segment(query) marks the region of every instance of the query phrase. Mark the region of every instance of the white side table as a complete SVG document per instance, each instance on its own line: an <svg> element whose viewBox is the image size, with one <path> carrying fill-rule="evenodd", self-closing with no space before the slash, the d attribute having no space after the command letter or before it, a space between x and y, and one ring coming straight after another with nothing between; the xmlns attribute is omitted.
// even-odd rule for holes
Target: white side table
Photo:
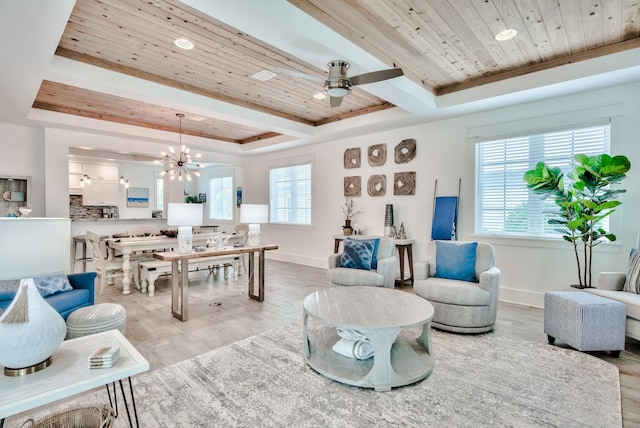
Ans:
<svg viewBox="0 0 640 428"><path fill-rule="evenodd" d="M136 425L139 424L130 377L149 370L149 363L117 329L109 331L64 341L52 356L52 365L41 371L20 377L0 376L0 428L4 423L5 418L52 402L114 382L119 381L129 419L129 425L133 426L122 383L122 379L128 378ZM108 346L120 346L120 358L113 368L89 369L88 364L89 355L96 350Z"/></svg>

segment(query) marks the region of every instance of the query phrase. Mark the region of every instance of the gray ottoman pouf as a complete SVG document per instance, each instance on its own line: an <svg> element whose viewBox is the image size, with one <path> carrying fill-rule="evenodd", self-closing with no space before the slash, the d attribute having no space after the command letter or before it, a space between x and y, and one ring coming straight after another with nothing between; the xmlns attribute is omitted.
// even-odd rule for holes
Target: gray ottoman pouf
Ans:
<svg viewBox="0 0 640 428"><path fill-rule="evenodd" d="M117 329L124 334L126 326L126 313L124 307L118 304L110 303L103 303L77 309L68 316L67 321L67 330L66 339L70 339L110 330Z"/></svg>
<svg viewBox="0 0 640 428"><path fill-rule="evenodd" d="M549 343L553 344L557 339L580 351L611 351L612 356L618 357L621 350L625 348L626 308L623 303L585 292L574 291L561 292L545 292L544 323L544 332L548 335Z"/></svg>

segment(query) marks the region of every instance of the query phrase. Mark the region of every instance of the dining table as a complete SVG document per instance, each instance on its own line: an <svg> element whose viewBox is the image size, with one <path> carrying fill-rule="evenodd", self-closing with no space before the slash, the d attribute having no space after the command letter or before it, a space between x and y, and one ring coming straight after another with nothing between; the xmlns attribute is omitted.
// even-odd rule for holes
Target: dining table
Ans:
<svg viewBox="0 0 640 428"><path fill-rule="evenodd" d="M123 261L122 265L123 277L122 283L123 287L122 294L126 295L131 294L131 280L133 276L132 267L132 260L134 260L143 252L157 252L172 251L178 248L178 238L161 235L155 236L110 238L106 240L109 255L108 258L114 258L116 250L121 252ZM194 247L199 246L205 247L208 240L213 239L221 234L219 233L197 233L193 235L192 243ZM229 242L233 242L237 240L244 240L243 235L223 235L229 237Z"/></svg>

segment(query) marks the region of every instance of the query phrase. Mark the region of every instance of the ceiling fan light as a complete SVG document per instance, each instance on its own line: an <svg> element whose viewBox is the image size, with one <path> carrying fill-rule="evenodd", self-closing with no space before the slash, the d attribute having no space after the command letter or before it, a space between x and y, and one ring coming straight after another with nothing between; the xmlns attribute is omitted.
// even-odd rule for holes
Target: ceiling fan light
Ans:
<svg viewBox="0 0 640 428"><path fill-rule="evenodd" d="M326 94L332 97L342 97L346 96L350 92L348 89L339 87L334 87L336 88L329 88L326 90Z"/></svg>

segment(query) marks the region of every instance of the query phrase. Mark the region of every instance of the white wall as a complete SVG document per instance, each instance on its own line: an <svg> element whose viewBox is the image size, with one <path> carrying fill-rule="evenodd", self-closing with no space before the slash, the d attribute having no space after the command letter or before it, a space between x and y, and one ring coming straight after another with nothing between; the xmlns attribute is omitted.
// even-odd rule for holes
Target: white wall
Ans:
<svg viewBox="0 0 640 428"><path fill-rule="evenodd" d="M42 129L11 125L0 123L0 175L31 176L31 190L32 216L45 216L45 171L44 134Z"/></svg>
<svg viewBox="0 0 640 428"><path fill-rule="evenodd" d="M340 234L343 218L340 206L343 202L343 176L361 175L363 183L363 195L355 202L365 210L355 221L366 223L370 234L382 234L385 204L393 203L396 223L404 222L408 236L416 240L414 255L415 260L423 258L425 245L430 235L434 181L438 180L439 195L456 194L458 179L463 179L459 219L459 239L483 240L495 244L497 256L496 265L502 270L501 299L541 307L544 291L564 289L575 281L575 266L571 247L566 243L535 240L512 240L475 236L473 229L474 197L474 145L469 135L527 130L546 125L563 125L584 122L597 117L613 117L612 153L627 155L633 166L622 186L629 191L622 198L623 204L612 218L612 231L618 235L617 243L598 246L593 272L625 269L629 249L634 245L640 225L640 187L635 186L640 175L640 96L640 84L635 84L554 99L381 133L367 135L244 158L215 154L216 160L238 166L235 172L245 171L235 185L242 185L244 203L268 203L268 168L298 157L312 158L314 163L313 227L262 226L264 241L279 244L279 251L268 253L270 257L321 267L326 267L326 259L333 247L333 235ZM68 147L90 147L129 152L134 148L139 154L157 154L165 145L152 142L55 129L46 129L0 124L0 174L32 175L33 216L68 216ZM416 196L394 196L392 190L393 172L417 171ZM417 139L417 158L408 164L396 165L393 161L393 147L407 137ZM366 194L366 181L371 174L387 174L387 195L375 199ZM387 143L388 159L384 166L375 168L367 165L366 152L368 145ZM349 147L360 147L363 153L361 169L343 169L343 152Z"/></svg>
<svg viewBox="0 0 640 428"><path fill-rule="evenodd" d="M268 203L268 172L270 167L292 157L305 156L314 158L313 227L262 226L263 241L280 245L274 256L280 259L326 268L326 259L333 247L333 235L340 234L344 219L340 207L343 202L343 176L361 175L363 188L362 196L354 200L365 209L355 220L367 224L367 234L382 234L385 204L393 203L396 225L404 222L408 237L415 239L414 259L419 260L424 256L425 246L430 236L433 205L434 183L438 179L438 196L457 194L458 178L462 179L458 240L479 240L493 243L496 249L496 265L502 270L501 299L529 305L542 306L544 291L565 289L575 281L575 263L570 245L563 242L550 242L541 240L501 239L474 235L474 144L469 135L485 132L497 133L536 129L542 126L564 126L613 115L612 154L626 154L633 166L622 186L629 191L621 197L623 204L612 218L612 231L618 235L617 243L598 246L593 273L608 270L625 270L628 251L635 244L637 232L640 228L640 189L635 185L640 175L640 120L639 84L635 84L539 102L381 133L362 136L252 157L247 162L245 172L245 203ZM417 171L416 196L394 196L392 186L393 172ZM401 140L413 137L417 142L417 158L402 166L394 163L393 149ZM369 197L366 191L366 181L371 174L387 174L387 194L383 197ZM381 167L372 167L367 164L366 152L369 145L387 143L387 163ZM362 166L358 169L343 169L343 150L359 146L362 150Z"/></svg>

